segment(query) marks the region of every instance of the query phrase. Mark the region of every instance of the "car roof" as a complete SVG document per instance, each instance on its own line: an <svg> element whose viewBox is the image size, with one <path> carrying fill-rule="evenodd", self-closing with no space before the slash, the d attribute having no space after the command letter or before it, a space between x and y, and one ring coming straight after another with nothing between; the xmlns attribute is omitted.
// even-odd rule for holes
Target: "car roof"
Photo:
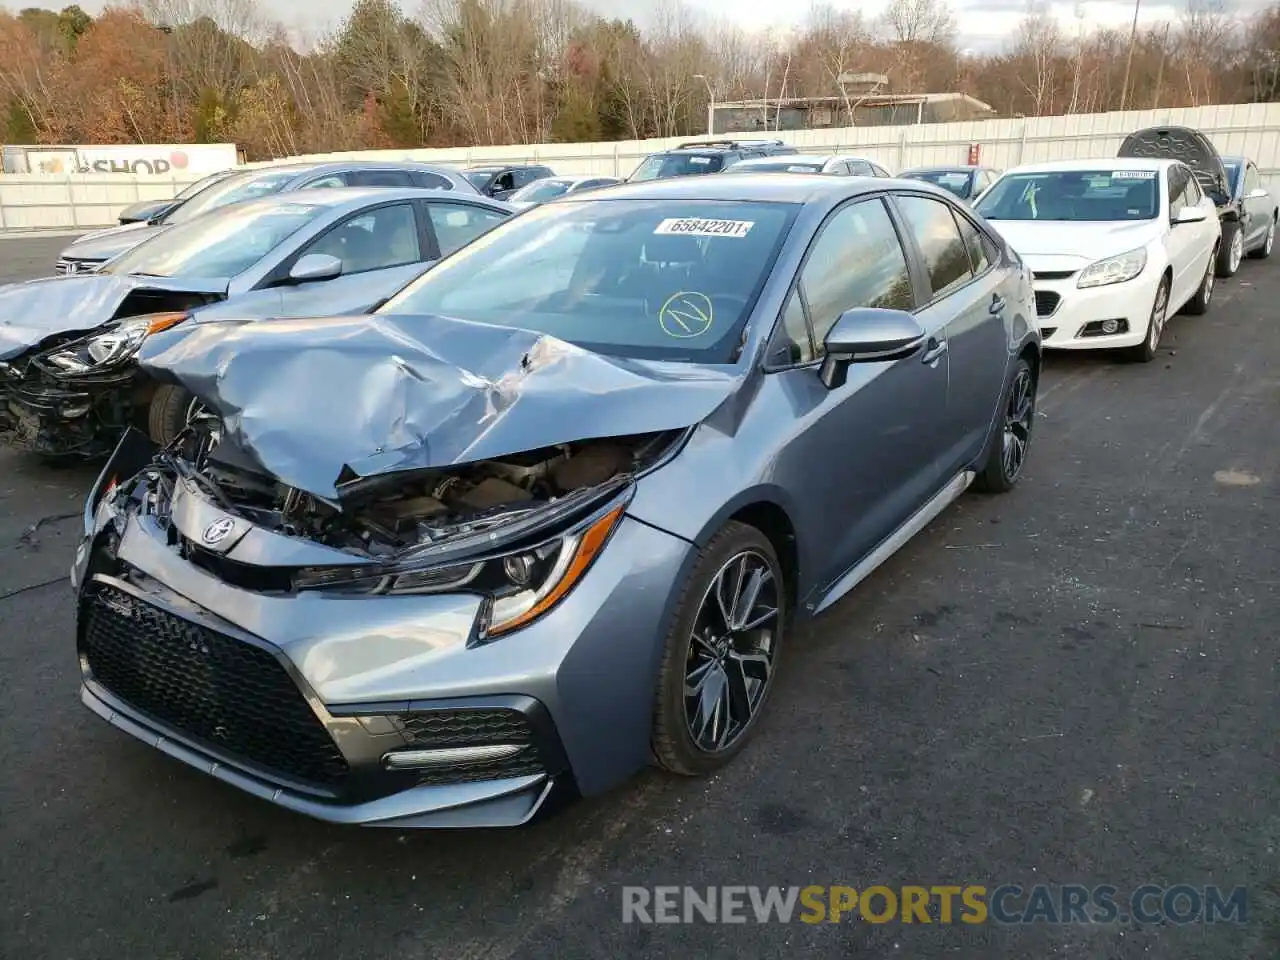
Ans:
<svg viewBox="0 0 1280 960"><path fill-rule="evenodd" d="M734 168L739 168L786 163L810 163L823 164L835 159L844 159L828 154L778 154L772 155L758 156L747 158L734 164Z"/></svg>
<svg viewBox="0 0 1280 960"><path fill-rule="evenodd" d="M903 173L942 172L952 171L957 172L968 172L983 169L990 169L980 165L958 164L943 164L941 165L934 165L914 167L908 169Z"/></svg>
<svg viewBox="0 0 1280 960"><path fill-rule="evenodd" d="M844 198L893 186L914 190L926 186L918 182L872 177L835 177L819 174L797 174L785 177L767 173L748 174L733 176L699 176L677 177L636 182L626 182L584 195L582 199L558 198L550 202L588 202L630 199L639 200L703 200L788 203L837 202Z"/></svg>
<svg viewBox="0 0 1280 960"><path fill-rule="evenodd" d="M334 187L300 190L273 194L229 205L217 209L269 208L273 206L294 205L325 207L341 212L359 208L373 201L391 202L424 199L434 199L475 204L494 209L509 210L507 205L478 195L460 194L456 191L424 188L378 187Z"/></svg>
<svg viewBox="0 0 1280 960"><path fill-rule="evenodd" d="M483 164L473 165L463 169L468 172L481 172L495 170L522 169L529 168L544 168L546 164L536 163L520 163L506 164L497 163L493 164Z"/></svg>
<svg viewBox="0 0 1280 960"><path fill-rule="evenodd" d="M1056 161L1015 166L1006 170L1004 174L1023 173L1066 172L1090 170L1145 170L1159 171L1183 162L1175 159L1099 157Z"/></svg>

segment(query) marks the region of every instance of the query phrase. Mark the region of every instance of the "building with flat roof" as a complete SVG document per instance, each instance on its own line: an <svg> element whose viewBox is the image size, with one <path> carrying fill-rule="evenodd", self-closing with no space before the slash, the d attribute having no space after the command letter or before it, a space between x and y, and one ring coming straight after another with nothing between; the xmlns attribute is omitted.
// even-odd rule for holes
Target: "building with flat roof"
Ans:
<svg viewBox="0 0 1280 960"><path fill-rule="evenodd" d="M991 119L996 111L989 105L968 95L957 93L892 94L850 92L847 98L839 96L771 99L716 103L713 110L714 124L712 128L716 134L753 133L862 126L893 126Z"/></svg>

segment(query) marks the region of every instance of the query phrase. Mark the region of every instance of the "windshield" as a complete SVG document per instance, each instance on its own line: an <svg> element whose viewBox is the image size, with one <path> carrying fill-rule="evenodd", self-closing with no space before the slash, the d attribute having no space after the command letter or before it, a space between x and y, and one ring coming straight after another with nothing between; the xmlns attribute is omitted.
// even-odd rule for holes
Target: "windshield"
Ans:
<svg viewBox="0 0 1280 960"><path fill-rule="evenodd" d="M497 171L497 168L479 170L463 171L463 176L478 190L483 188L489 181Z"/></svg>
<svg viewBox="0 0 1280 960"><path fill-rule="evenodd" d="M538 207L501 225L445 259L393 297L378 313L433 315L521 328L548 334L599 352L635 358L717 363L733 363L742 344L745 323L796 211L791 204L652 200L587 200Z"/></svg>
<svg viewBox="0 0 1280 960"><path fill-rule="evenodd" d="M572 183L564 180L557 180L543 179L529 184L512 194L509 199L513 202L529 201L534 202L544 202L567 193Z"/></svg>
<svg viewBox="0 0 1280 960"><path fill-rule="evenodd" d="M176 194L175 199L182 200L186 200L229 175L225 172L220 172L205 177L195 182Z"/></svg>
<svg viewBox="0 0 1280 960"><path fill-rule="evenodd" d="M287 171L253 172L233 176L202 191L164 217L162 222L166 224L184 223L202 214L227 205L274 194L298 175L296 169Z"/></svg>
<svg viewBox="0 0 1280 960"><path fill-rule="evenodd" d="M676 154L654 154L645 159L629 179L634 182L681 176L713 173L721 170L724 165L724 157L719 155Z"/></svg>
<svg viewBox="0 0 1280 960"><path fill-rule="evenodd" d="M270 202L229 208L215 212L197 222L179 225L156 235L107 264L101 272L112 274L132 274L164 277L231 278L250 268L292 234L329 209L320 204Z"/></svg>
<svg viewBox="0 0 1280 960"><path fill-rule="evenodd" d="M1157 216L1159 209L1157 170L1117 170L1063 171L1006 174L989 188L977 204L976 211L989 220L1022 220L1104 222L1147 220Z"/></svg>
<svg viewBox="0 0 1280 960"><path fill-rule="evenodd" d="M1237 160L1224 158L1222 162L1226 172L1229 186L1233 193L1238 187L1240 174L1243 167L1242 163Z"/></svg>
<svg viewBox="0 0 1280 960"><path fill-rule="evenodd" d="M924 181L935 185L951 193L962 200L969 197L973 176L971 171L923 170L904 173L902 178Z"/></svg>
<svg viewBox="0 0 1280 960"><path fill-rule="evenodd" d="M808 173L820 173L824 165L824 161L815 161L809 162L793 160L781 160L758 163L741 163L730 166L725 172L740 173L775 172Z"/></svg>

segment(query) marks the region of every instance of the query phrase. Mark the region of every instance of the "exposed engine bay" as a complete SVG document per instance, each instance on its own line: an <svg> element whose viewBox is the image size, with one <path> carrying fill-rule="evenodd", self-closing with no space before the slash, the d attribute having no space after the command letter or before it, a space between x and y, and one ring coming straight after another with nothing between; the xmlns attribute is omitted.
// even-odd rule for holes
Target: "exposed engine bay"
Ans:
<svg viewBox="0 0 1280 960"><path fill-rule="evenodd" d="M218 444L194 461L162 454L179 475L195 482L228 511L282 534L308 539L370 559L389 559L404 551L494 529L532 515L569 497L590 503L595 492L619 483L657 461L671 449L683 431L584 441L456 467L380 475L343 484L341 503L331 503L262 475L228 444Z"/></svg>

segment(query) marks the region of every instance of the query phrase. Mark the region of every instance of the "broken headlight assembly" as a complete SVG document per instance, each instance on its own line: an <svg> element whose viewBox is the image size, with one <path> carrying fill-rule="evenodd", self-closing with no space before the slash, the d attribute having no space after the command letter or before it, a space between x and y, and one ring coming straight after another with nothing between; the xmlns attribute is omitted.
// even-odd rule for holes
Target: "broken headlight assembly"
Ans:
<svg viewBox="0 0 1280 960"><path fill-rule="evenodd" d="M56 372L70 376L93 374L119 365L132 358L149 336L177 325L187 319L189 315L183 312L168 312L131 317L82 339L63 345L36 358L40 363Z"/></svg>
<svg viewBox="0 0 1280 960"><path fill-rule="evenodd" d="M623 495L612 499L560 533L529 546L490 552L479 558L460 562L443 559L407 560L401 564L366 567L319 567L302 569L293 576L295 589L383 596L394 596L451 593L471 593L485 597L476 635L482 642L527 626L555 607L580 582L604 548L622 518L633 488L628 487Z"/></svg>

